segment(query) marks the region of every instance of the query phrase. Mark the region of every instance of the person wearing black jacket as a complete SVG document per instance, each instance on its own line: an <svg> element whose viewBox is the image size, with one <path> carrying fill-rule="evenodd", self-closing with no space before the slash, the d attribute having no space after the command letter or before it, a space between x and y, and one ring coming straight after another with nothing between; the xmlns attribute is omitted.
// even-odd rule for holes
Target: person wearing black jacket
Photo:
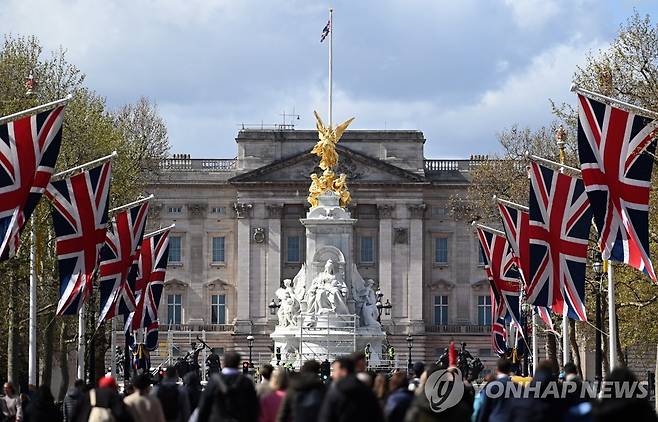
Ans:
<svg viewBox="0 0 658 422"><path fill-rule="evenodd" d="M305 361L300 370L300 374L293 379L284 399L277 417L277 422L315 422L320 411L326 392L326 387L319 375L320 369L320 365L316 360Z"/></svg>
<svg viewBox="0 0 658 422"><path fill-rule="evenodd" d="M383 421L383 413L376 396L370 388L356 378L354 363L349 357L341 357L333 363L333 382L328 391L318 419L321 422L358 421L362 420L373 421Z"/></svg>
<svg viewBox="0 0 658 422"><path fill-rule="evenodd" d="M131 422L133 421L118 392L118 386L113 377L106 376L100 379L98 383L98 388L91 390L95 396L96 407L108 408L117 422ZM87 422L92 409L90 394L89 392L82 397L82 401L75 408L72 420L76 422Z"/></svg>
<svg viewBox="0 0 658 422"><path fill-rule="evenodd" d="M236 421L247 422L254 422L258 420L259 412L259 404L253 382L242 374L239 368L241 356L238 352L226 352L224 359L224 367L220 374L214 374L203 391L199 404L197 421L202 422Z"/></svg>
<svg viewBox="0 0 658 422"><path fill-rule="evenodd" d="M48 386L46 385L41 385L38 389L36 394L27 407L24 412L23 419L24 422L35 422L39 421L58 422L62 422L62 415L54 402L54 398Z"/></svg>

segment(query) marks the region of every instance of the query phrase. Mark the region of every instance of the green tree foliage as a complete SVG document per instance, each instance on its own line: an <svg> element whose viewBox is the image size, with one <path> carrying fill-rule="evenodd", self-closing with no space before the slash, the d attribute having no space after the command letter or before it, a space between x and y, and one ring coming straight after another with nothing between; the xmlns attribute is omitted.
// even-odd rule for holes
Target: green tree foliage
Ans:
<svg viewBox="0 0 658 422"><path fill-rule="evenodd" d="M61 150L57 165L59 171L99 158L115 150L120 154L113 161L110 208L130 202L145 194L146 180L157 172L157 162L168 153L168 141L166 127L154 104L144 98L115 110L108 109L104 98L84 85L85 75L74 65L68 62L65 50L61 49L45 54L37 39L32 37L7 37L0 49L0 115L6 115L72 94L73 98L66 107ZM37 271L39 283L39 352L42 381L50 381L53 357L74 347L77 323L74 317L55 318L54 314L59 284L48 200L42 199L35 215L37 239ZM14 369L13 380L23 383L27 381L27 334L29 262L29 226L21 237L22 246L16 258L0 264L0 287L6 292L0 296L0 308L8 314L0 322L0 362L7 362L7 351L11 352L11 336L7 334L13 331L14 353L13 365L9 362L7 370ZM107 330L103 326L94 336L98 352L97 366L99 370L103 368L102 355L107 348ZM25 79L31 74L35 77L36 87L31 95L26 95ZM93 310L89 310L89 333L94 333ZM0 367L0 378L5 379L8 374ZM8 330L13 323L14 329Z"/></svg>

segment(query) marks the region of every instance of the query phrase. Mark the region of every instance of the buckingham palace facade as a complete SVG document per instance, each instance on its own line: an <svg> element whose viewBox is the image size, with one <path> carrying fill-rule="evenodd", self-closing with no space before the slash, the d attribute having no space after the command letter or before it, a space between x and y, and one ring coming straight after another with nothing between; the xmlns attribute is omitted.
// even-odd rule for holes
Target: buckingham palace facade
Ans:
<svg viewBox="0 0 658 422"><path fill-rule="evenodd" d="M186 341L200 334L210 346L225 350L234 349L247 353L247 335L254 335L253 359L270 359L272 343L269 337L278 318L268 307L283 279L295 277L305 257L305 230L300 220L308 210L307 196L311 173L316 169L318 159L309 153L317 139L317 132L308 130L259 130L245 129L236 134L237 159L191 158L186 155L176 155L161 162L159 178L149 187L155 197L152 207L151 226L175 224L170 237L169 265L160 307L160 354L172 352L165 342L175 338L182 349ZM447 160L426 158L424 152L425 139L421 131L353 130L345 133L338 145L340 159L337 172L347 174L352 198L348 211L358 220L354 226L354 245L355 261L363 277L374 279L383 295L382 301L391 303L390 315L382 314L381 319L390 340L403 362L408 358L407 334L413 335L412 360L435 360L451 340L467 343L469 350L487 363L493 362L490 343L491 300L476 237L469 222L454 217L450 211L450 198L468 188L470 170L478 160Z"/></svg>

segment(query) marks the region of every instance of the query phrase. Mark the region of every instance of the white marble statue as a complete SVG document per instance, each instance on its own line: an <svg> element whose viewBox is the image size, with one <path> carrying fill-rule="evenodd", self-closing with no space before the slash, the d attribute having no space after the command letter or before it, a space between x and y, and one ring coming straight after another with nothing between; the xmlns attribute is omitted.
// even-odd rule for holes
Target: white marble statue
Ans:
<svg viewBox="0 0 658 422"><path fill-rule="evenodd" d="M378 311L376 305L377 299L374 287L374 282L372 279L364 280L359 273L355 264L352 273L352 292L355 303L355 310L356 314L359 318L359 325L369 327L380 327L380 325L377 321L377 315Z"/></svg>
<svg viewBox="0 0 658 422"><path fill-rule="evenodd" d="M300 311L300 303L296 296L290 279L284 279L284 287L278 289L275 294L280 301L280 307L277 314L280 326L284 327L296 325L297 317Z"/></svg>
<svg viewBox="0 0 658 422"><path fill-rule="evenodd" d="M345 297L347 290L345 283L337 277L335 267L333 262L330 258L325 265L324 271L315 277L305 295L306 308L306 312L314 314L349 314L349 310L345 302Z"/></svg>

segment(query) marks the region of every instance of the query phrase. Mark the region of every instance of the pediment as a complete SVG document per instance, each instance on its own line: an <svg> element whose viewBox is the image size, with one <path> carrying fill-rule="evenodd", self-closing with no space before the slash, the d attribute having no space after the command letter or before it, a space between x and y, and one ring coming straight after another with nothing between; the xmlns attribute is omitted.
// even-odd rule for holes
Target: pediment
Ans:
<svg viewBox="0 0 658 422"><path fill-rule="evenodd" d="M423 177L385 162L338 145L339 155L339 161L337 166L336 173L345 173L348 177L349 182L353 184L364 183L416 183L424 181ZM318 166L319 158L307 151L275 162L232 178L230 183L285 183L308 182L311 173L320 173L321 171Z"/></svg>
<svg viewBox="0 0 658 422"><path fill-rule="evenodd" d="M229 284L225 281L220 279L215 279L208 281L207 281L204 286L210 290L226 290L229 288Z"/></svg>
<svg viewBox="0 0 658 422"><path fill-rule="evenodd" d="M170 279L169 279L164 282L165 287L173 288L175 287L184 288L189 286L189 284L181 280L174 278Z"/></svg>

